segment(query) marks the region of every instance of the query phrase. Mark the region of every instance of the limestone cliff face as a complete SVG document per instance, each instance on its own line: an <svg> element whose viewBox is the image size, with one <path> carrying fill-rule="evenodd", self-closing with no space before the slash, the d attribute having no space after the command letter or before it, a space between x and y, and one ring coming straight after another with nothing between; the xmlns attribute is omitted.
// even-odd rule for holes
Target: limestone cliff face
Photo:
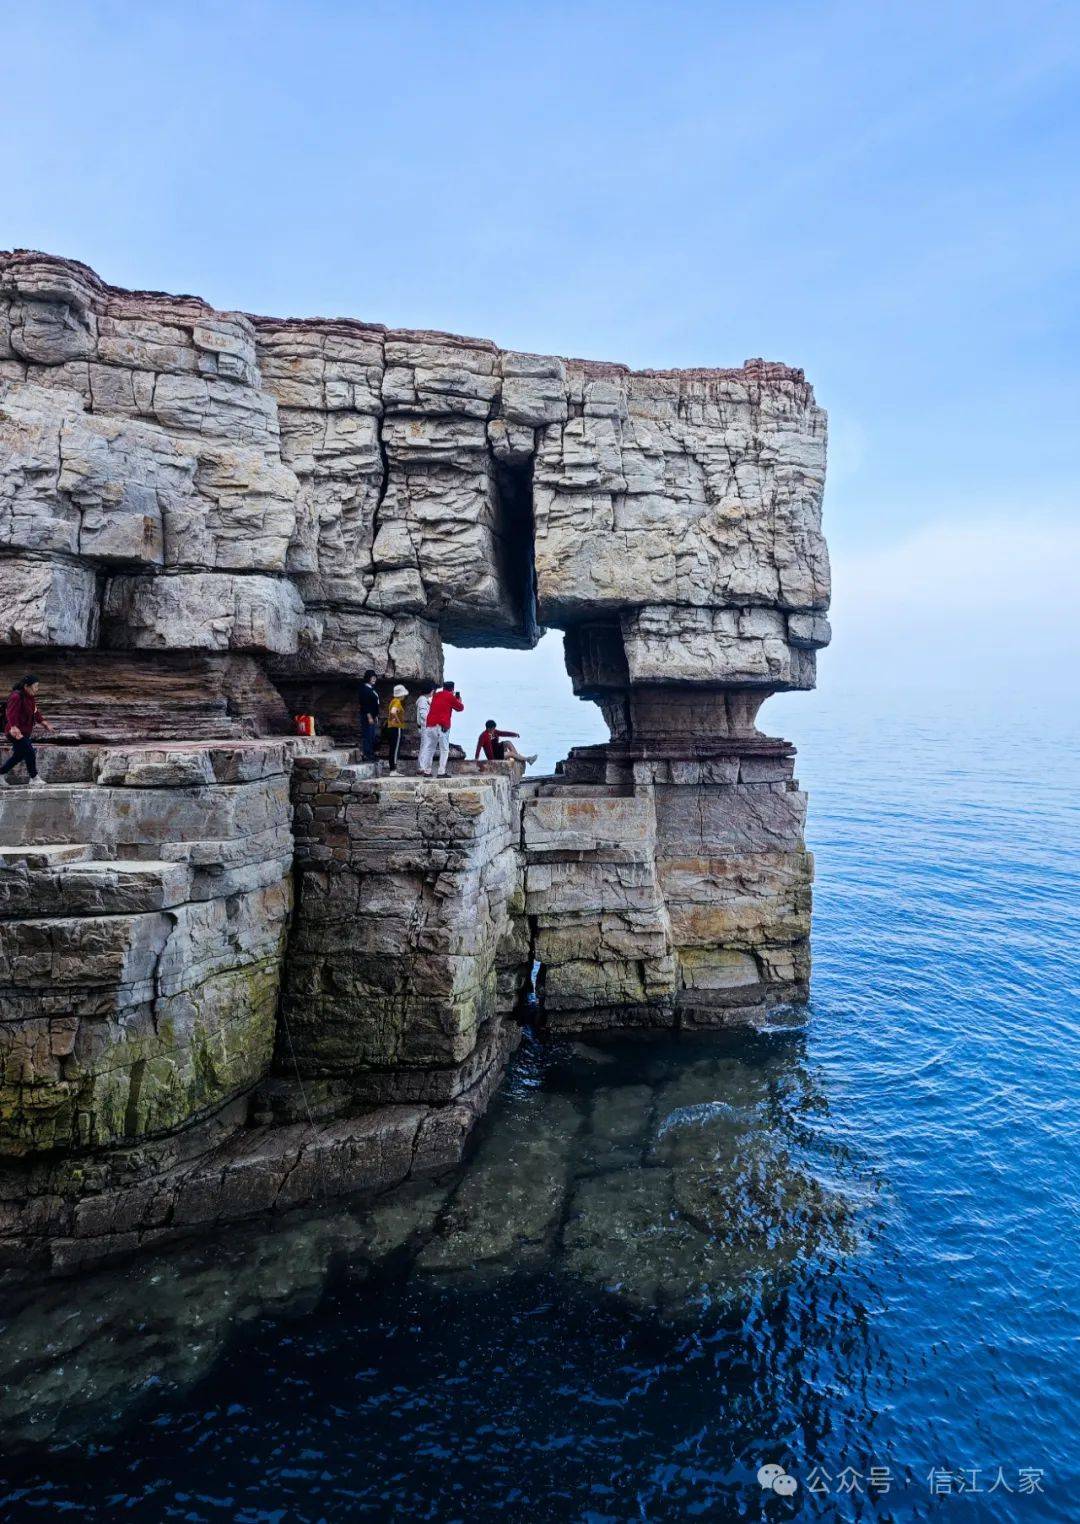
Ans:
<svg viewBox="0 0 1080 1524"><path fill-rule="evenodd" d="M740 370L633 373L616 366L504 352L489 342L340 320L276 320L215 311L195 298L119 291L74 262L21 251L0 256L0 632L6 645L119 652L253 653L291 696L304 681L354 679L369 664L404 682L425 682L441 674L440 636L460 642L533 643L541 621L605 644L609 669L582 677L588 691L677 683L810 687L814 649L827 641L828 561L820 530L826 422L800 372L754 360ZM264 718L268 704L248 697L248 712Z"/></svg>
<svg viewBox="0 0 1080 1524"><path fill-rule="evenodd" d="M751 1023L808 992L811 871L791 747L756 731L756 712L769 692L814 686L816 650L828 642L828 561L820 526L826 423L801 372L755 360L736 370L654 372L503 351L490 342L343 320L281 320L218 312L196 298L117 290L75 262L19 250L0 258L0 675L41 674L62 745L42 751L47 789L0 788L0 1261L65 1268L221 1220L339 1190L379 1189L457 1156L505 1063L532 970L539 964L540 1022L560 1032ZM574 691L599 703L612 733L606 745L572 749L555 778L523 781L514 764L462 765L444 784L386 775L353 755L356 680L368 667L417 691L442 675L442 641L530 646L547 626L562 628ZM283 740L298 709L318 714L320 738Z"/></svg>

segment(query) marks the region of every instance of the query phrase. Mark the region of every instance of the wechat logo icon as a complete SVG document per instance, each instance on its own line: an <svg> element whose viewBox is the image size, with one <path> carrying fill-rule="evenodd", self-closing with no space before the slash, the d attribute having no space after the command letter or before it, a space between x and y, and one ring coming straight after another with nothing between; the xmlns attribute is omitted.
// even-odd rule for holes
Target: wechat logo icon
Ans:
<svg viewBox="0 0 1080 1524"><path fill-rule="evenodd" d="M758 1469L757 1478L763 1490L770 1490L781 1496L790 1497L796 1492L798 1485L797 1479L786 1473L781 1465L774 1463L767 1463Z"/></svg>

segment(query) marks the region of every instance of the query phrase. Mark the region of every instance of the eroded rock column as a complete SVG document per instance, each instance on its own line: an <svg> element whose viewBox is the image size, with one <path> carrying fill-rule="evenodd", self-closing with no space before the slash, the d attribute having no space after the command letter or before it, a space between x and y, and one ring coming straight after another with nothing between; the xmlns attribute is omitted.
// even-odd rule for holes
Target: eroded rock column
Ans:
<svg viewBox="0 0 1080 1524"><path fill-rule="evenodd" d="M741 371L637 374L582 363L568 366L569 420L541 431L535 464L538 592L541 619L565 627L567 664L576 694L600 704L612 737L606 745L572 749L563 770L583 808L610 825L633 803L654 884L632 886L648 896L645 936L621 885L612 886L598 856L589 878L596 920L581 929L582 889L568 882L545 892L536 931L537 956L550 961L557 994L547 1019L562 1028L597 1024L592 938L623 950L611 966L612 988L627 990L624 1015L631 1024L707 1025L763 1020L776 1005L805 998L808 989L811 862L804 845L805 800L793 779L794 748L759 733L755 717L769 693L814 686L816 649L828 641L828 562L819 524L825 464L825 421L799 371L752 361Z"/></svg>

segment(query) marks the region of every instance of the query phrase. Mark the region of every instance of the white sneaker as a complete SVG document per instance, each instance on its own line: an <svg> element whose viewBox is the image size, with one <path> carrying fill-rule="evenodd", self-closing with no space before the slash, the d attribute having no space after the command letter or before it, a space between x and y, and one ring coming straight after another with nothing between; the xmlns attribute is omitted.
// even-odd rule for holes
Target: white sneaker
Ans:
<svg viewBox="0 0 1080 1524"><path fill-rule="evenodd" d="M29 778L27 787L38 788L45 786L43 781L38 775L38 777Z"/></svg>

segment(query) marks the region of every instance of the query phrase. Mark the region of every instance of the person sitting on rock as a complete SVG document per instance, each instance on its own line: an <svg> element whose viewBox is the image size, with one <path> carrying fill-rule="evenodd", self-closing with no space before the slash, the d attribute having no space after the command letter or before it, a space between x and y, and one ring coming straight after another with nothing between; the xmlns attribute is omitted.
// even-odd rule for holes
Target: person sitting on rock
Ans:
<svg viewBox="0 0 1080 1524"><path fill-rule="evenodd" d="M494 720L488 719L477 741L474 760L481 760L481 752L485 761L500 761L508 758L520 762L524 765L535 763L537 754L525 755L521 754L512 743L511 738L519 738L519 733L498 729Z"/></svg>
<svg viewBox="0 0 1080 1524"><path fill-rule="evenodd" d="M389 772L396 772L399 756L402 732L406 723L405 705L404 701L408 694L407 688L401 684L396 684L388 706L386 725L388 735L389 757Z"/></svg>
<svg viewBox="0 0 1080 1524"><path fill-rule="evenodd" d="M46 731L54 729L37 706L38 680L34 675L27 675L12 689L7 701L5 716L5 734L12 744L12 755L0 768L0 775L5 775L20 763L25 763L28 773L30 786L41 786L42 782L37 773L36 754L31 739L35 724L39 722Z"/></svg>
<svg viewBox="0 0 1080 1524"><path fill-rule="evenodd" d="M452 681L447 681L433 694L422 733L418 770L422 776L430 776L432 763L438 756L438 776L445 776L449 754L450 734L453 713L463 711L465 706Z"/></svg>

